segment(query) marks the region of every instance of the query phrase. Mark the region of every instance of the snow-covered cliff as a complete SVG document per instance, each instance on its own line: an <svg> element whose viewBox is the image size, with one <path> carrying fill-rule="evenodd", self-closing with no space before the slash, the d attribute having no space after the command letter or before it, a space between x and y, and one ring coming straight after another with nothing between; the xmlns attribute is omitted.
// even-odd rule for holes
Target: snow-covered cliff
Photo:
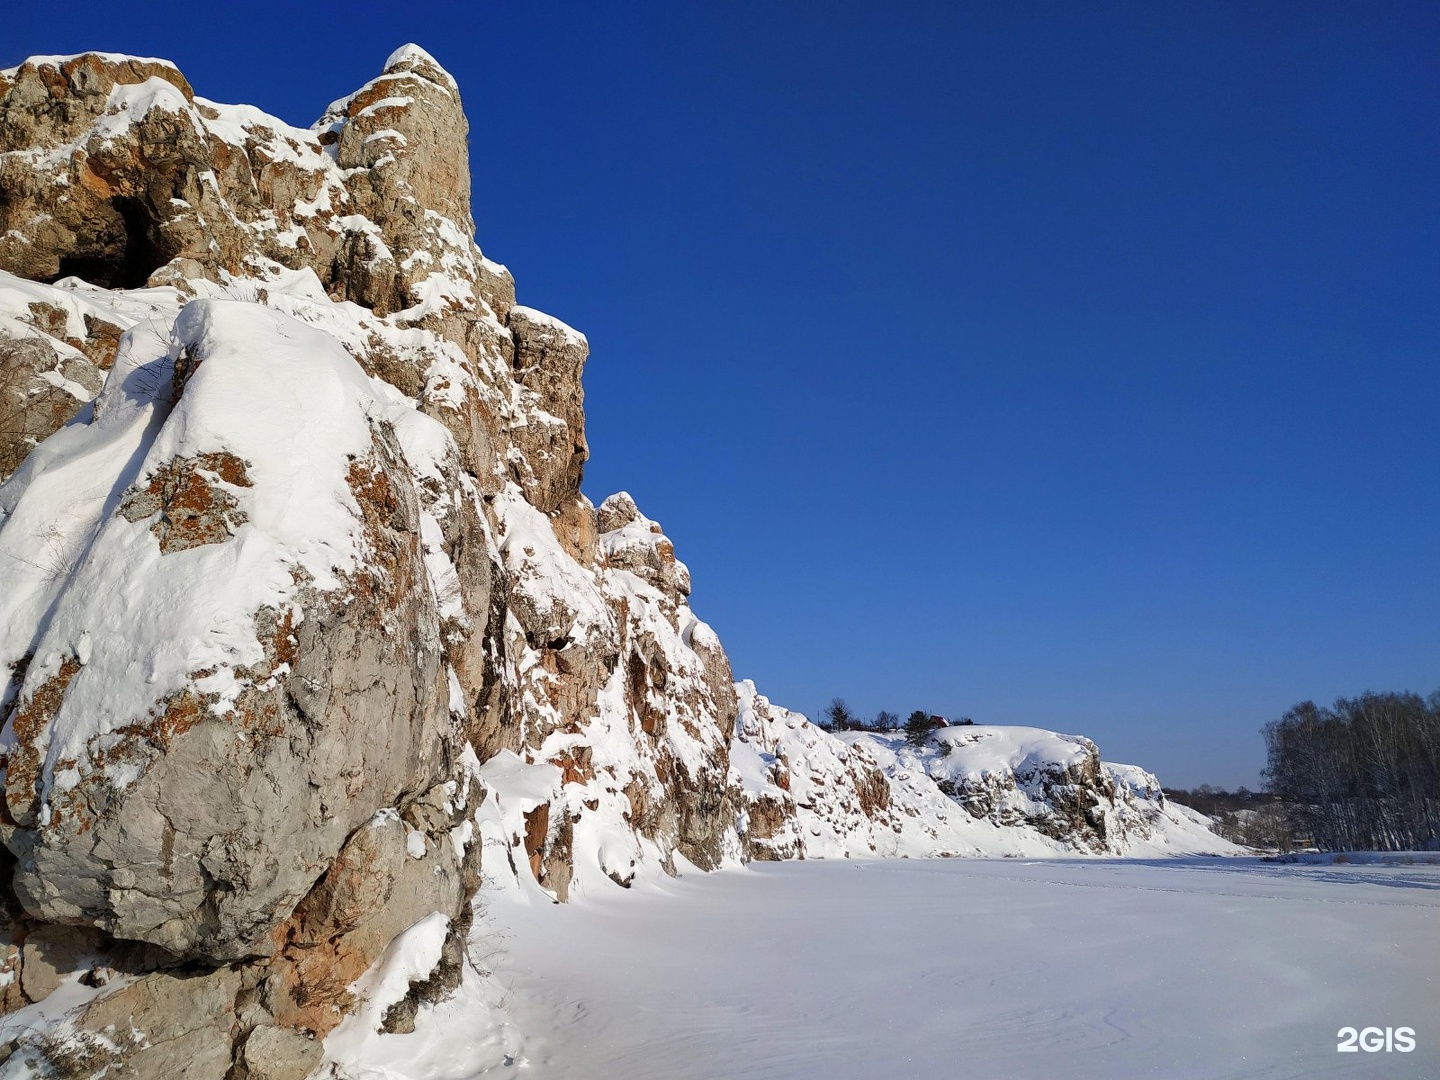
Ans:
<svg viewBox="0 0 1440 1080"><path fill-rule="evenodd" d="M1157 778L1134 766L1101 762L1096 745L1088 739L1027 727L967 726L938 729L916 746L899 733L825 732L798 714L773 705L747 680L737 685L741 704L736 738L731 750L732 769L745 795L747 817L742 832L751 858L995 856L1141 856L1233 853L1235 848L1214 834L1202 816L1165 799Z"/></svg>
<svg viewBox="0 0 1440 1080"><path fill-rule="evenodd" d="M887 738L833 737L735 682L717 635L689 609L690 576L664 532L623 492L594 507L579 490L588 451L580 380L589 342L558 319L516 303L514 280L474 244L464 117L455 81L419 47L402 47L367 86L333 103L309 129L200 97L168 62L101 54L36 58L0 74L0 698L6 932L0 952L0 1075L49 1065L178 1077L302 1077L322 1062L326 1034L361 1024L403 1032L419 1007L458 984L480 872L558 898L755 858L1204 850L1203 827L1167 806L1149 775L1103 764L1085 739L975 728L916 751Z"/></svg>

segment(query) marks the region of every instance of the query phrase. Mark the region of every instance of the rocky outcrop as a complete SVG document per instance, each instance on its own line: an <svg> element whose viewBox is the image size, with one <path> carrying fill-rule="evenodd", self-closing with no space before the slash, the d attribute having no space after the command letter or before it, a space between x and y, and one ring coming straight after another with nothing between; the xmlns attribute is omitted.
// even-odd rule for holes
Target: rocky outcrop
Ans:
<svg viewBox="0 0 1440 1080"><path fill-rule="evenodd" d="M322 1037L354 1001L349 989L415 921L441 913L450 929L445 960L421 979L430 993L457 980L479 865L469 822L481 794L463 736L441 629L461 619L431 479L453 471L454 444L439 424L382 397L333 337L250 303L195 300L176 318L168 347L142 332L128 334L91 416L45 444L3 491L0 551L26 552L36 528L65 507L61 571L13 575L4 598L9 663L3 828L13 865L20 1006L56 987L56 929L81 936L59 968L152 970L134 987L101 996L75 1013L69 1037L25 1039L18 1060L124 1064L138 1075L222 1076L234 1058L250 1069L299 1032ZM193 993L222 994L229 1006L182 1023L170 1010ZM121 1000L144 1045L115 1044L103 1034Z"/></svg>
<svg viewBox="0 0 1440 1080"><path fill-rule="evenodd" d="M512 485L496 499L498 541L510 590L499 681L514 697L522 723L482 766L482 775L496 796L485 812L491 841L517 866L530 865L538 882L562 900L575 888L628 884L640 866L675 872L678 858L706 870L740 854L735 828L738 802L729 768L729 742L737 707L728 660L712 630L693 615L675 582L673 546L655 523L643 518L627 495L606 499L595 518L608 528L595 539L601 562L592 568L576 562L548 519ZM666 574L648 574L649 563L670 568ZM632 541L640 539L652 554L639 555Z"/></svg>
<svg viewBox="0 0 1440 1080"><path fill-rule="evenodd" d="M926 822L925 832L942 846L930 846L923 854L1097 855L1102 856L1226 853L1236 850L1209 830L1206 822L1166 802L1156 778L1136 767L1103 762L1092 740L1030 727L967 725L938 729L916 745L900 734L854 733L836 734L853 748L865 747L892 785L893 800L913 819ZM934 802L938 794L951 810L942 815Z"/></svg>
<svg viewBox="0 0 1440 1080"><path fill-rule="evenodd" d="M47 618L14 671L5 782L6 842L19 861L14 885L27 910L42 920L92 925L118 937L151 942L182 958L225 963L267 951L268 931L304 897L352 833L382 807L405 803L445 780L458 751L441 651L438 608L427 572L415 484L399 439L350 358L327 336L246 305L197 300L175 324L176 355L188 353L196 368L163 421L164 396L130 421L155 433L137 447L138 472L101 472L93 459L85 464L94 519L71 524L94 550L61 581L16 591L7 610L25 627L38 604ZM73 471L58 464L11 484L6 548L24 545L23 521L46 512L52 491ZM319 446L299 484L278 433L305 433L316 399L331 399L335 446ZM94 407L101 419L68 431L73 449L122 436L125 382L112 380ZM172 639L180 631L238 636L218 649ZM295 528L296 501L342 506ZM137 650L154 653L144 684L126 678ZM322 560L294 551L307 541L330 544ZM266 413L263 423L236 410L243 402ZM132 338L121 371L138 361ZM401 663L394 662L396 640L408 643ZM119 592L130 600L122 612L110 600Z"/></svg>
<svg viewBox="0 0 1440 1080"><path fill-rule="evenodd" d="M1028 727L963 726L937 730L917 745L900 733L824 732L799 715L773 705L747 681L737 684L740 707L730 758L745 815L740 834L749 857L756 860L823 857L1048 856L1222 853L1235 850L1193 815L1168 803L1154 777L1135 767L1102 762L1093 741Z"/></svg>
<svg viewBox="0 0 1440 1080"><path fill-rule="evenodd" d="M294 269L309 267L333 294L388 313L412 305L411 289L437 275L463 278L472 252L466 122L455 82L424 51L409 45L389 57L382 74L354 94L332 104L314 129L296 129L247 106L226 106L197 97L184 77L168 62L94 53L66 58L35 58L0 75L0 265L23 277L46 282L73 275L105 288L137 288L163 270L160 280L181 280L198 268L213 279L223 270L236 275L268 258ZM489 267L486 299L505 297L507 274Z"/></svg>
<svg viewBox="0 0 1440 1080"><path fill-rule="evenodd" d="M506 323L515 293L508 271L482 257L472 238L465 118L455 83L424 51L409 45L390 56L380 77L331 106L313 129L295 128L248 106L227 106L198 97L169 63L93 53L67 58L37 58L0 74L0 268L37 283L82 281L106 290L170 285L193 295L196 280L272 279L274 269L310 270L329 297L357 302L392 324L356 326L351 346L364 366L395 383L453 430L476 475L503 476L506 454L494 403L486 409L476 384L490 376L501 397L518 397L507 376L513 349ZM440 340L398 345L389 328L424 327ZM266 286L257 282L250 295L263 301Z"/></svg>
<svg viewBox="0 0 1440 1080"><path fill-rule="evenodd" d="M468 737L476 733L505 597L484 498L506 482L508 440L541 396L514 378L509 274L484 260L472 242L463 116L454 82L421 50L399 50L372 84L332 107L315 130L293 129L252 109L205 102L169 64L102 55L30 61L0 78L0 407L5 418L0 477L28 464L0 492L5 799L0 814L14 890L5 1005L22 1009L78 974L93 985L94 1003L75 1008L64 1031L28 1035L1 1051L14 1065L197 1077L304 1075L321 1057L321 1038L354 1004L353 989L406 928L443 915L444 948L382 1017L386 1030L404 1030L418 1005L457 983L479 869L472 817L483 792ZM579 499L574 443L584 444L577 401L560 466L537 469ZM580 355L547 391L578 383ZM522 722L504 708L496 722L517 730ZM134 1040L114 1039L118 1015Z"/></svg>
<svg viewBox="0 0 1440 1080"><path fill-rule="evenodd" d="M585 337L554 318L529 308L517 306L510 309L507 325L514 339L514 378L534 399L533 415L524 426L511 428L512 445L519 451L510 458L511 478L521 485L530 504L545 513L556 513L575 502L588 452L584 428L583 396L580 377L589 349ZM583 549L569 553L585 562Z"/></svg>
<svg viewBox="0 0 1440 1080"><path fill-rule="evenodd" d="M77 977L88 985L59 1027L19 1024L7 1066L203 1077L301 1075L320 1060L324 1034L348 1015L396 1032L459 979L483 837L553 897L741 857L739 796L728 757L738 703L724 649L688 608L689 579L668 538L623 495L596 509L579 492L587 448L580 381L589 344L560 320L515 303L513 280L473 244L464 115L455 83L422 49L402 48L366 87L334 103L311 129L201 98L170 64L102 54L32 60L0 75L0 346L6 426L0 506L0 706L4 776L0 821L13 888L5 1006L23 1017ZM425 940L395 1000L374 1000L400 937ZM115 1039L120 1014L136 1038Z"/></svg>
<svg viewBox="0 0 1440 1080"><path fill-rule="evenodd" d="M134 320L110 306L79 295L0 273L0 406L0 481L15 471L33 447L69 420L97 395L113 362L122 333Z"/></svg>
<svg viewBox="0 0 1440 1080"><path fill-rule="evenodd" d="M1103 768L1096 744L1081 737L1067 738L1031 729L978 728L947 730L932 736L941 752L926 767L939 786L973 817L1008 826L1024 825L1056 841L1097 853L1111 851L1112 818L1106 811L1113 807L1117 789ZM1004 744L997 750L987 745L992 742Z"/></svg>
<svg viewBox="0 0 1440 1080"><path fill-rule="evenodd" d="M910 834L927 826L931 815L906 814L907 802L894 796L891 785L864 744L849 745L811 724L805 717L770 703L748 680L736 685L740 704L731 758L733 778L741 791L745 817L741 832L749 858L765 861L801 858L893 855L902 844L924 844L927 839Z"/></svg>

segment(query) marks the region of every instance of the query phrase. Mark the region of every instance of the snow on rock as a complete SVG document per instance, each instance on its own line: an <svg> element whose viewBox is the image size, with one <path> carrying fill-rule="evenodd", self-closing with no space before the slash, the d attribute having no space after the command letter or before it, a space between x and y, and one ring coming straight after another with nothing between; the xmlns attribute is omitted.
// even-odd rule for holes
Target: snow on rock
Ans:
<svg viewBox="0 0 1440 1080"><path fill-rule="evenodd" d="M33 447L64 424L97 394L114 359L122 333L137 321L124 304L117 305L78 289L40 284L0 271L0 480L13 473Z"/></svg>
<svg viewBox="0 0 1440 1080"><path fill-rule="evenodd" d="M581 374L589 349L587 338L556 318L517 304L508 311L507 326L514 342L513 375L522 390L529 410L523 422L511 426L510 438L516 451L511 462L513 478L522 486L529 501L544 513L564 512L578 486L589 452L585 434ZM593 561L593 553L586 551L588 537L571 546L571 552L582 561Z"/></svg>
<svg viewBox="0 0 1440 1080"><path fill-rule="evenodd" d="M201 97L169 63L100 53L35 58L0 73L0 746L4 775L0 828L15 892L0 949L0 1041L25 1068L46 1069L66 1055L140 1075L255 1076L327 1060L335 1077L366 1076L446 993L475 1005L478 984L461 978L482 860L494 892L522 905L604 895L750 859L1204 851L1204 821L1166 803L1148 773L1102 764L1089 741L1024 728L943 733L919 749L887 736L830 735L736 682L718 636L690 609L691 576L662 529L623 491L594 507L579 489L588 449L581 378L590 343L561 320L516 303L514 279L474 244L465 117L455 82L424 49L402 46L376 77L307 127Z"/></svg>
<svg viewBox="0 0 1440 1080"><path fill-rule="evenodd" d="M515 872L563 900L574 892L630 885L638 874L673 873L686 863L708 869L739 857L727 745L736 706L728 662L712 631L696 618L678 593L664 592L622 565L577 563L553 526L511 486L494 499L500 546L511 587L511 603L501 643L518 722L496 733L498 743L481 771L492 794L485 833ZM610 551L613 535L600 533L598 551Z"/></svg>
<svg viewBox="0 0 1440 1080"><path fill-rule="evenodd" d="M424 981L440 964L449 930L449 919L441 912L432 912L404 931L389 944L384 953L367 972L348 987L359 1003L331 1035L327 1049L340 1056L352 1051L349 1043L364 1043L366 1038L383 1030L391 1010L406 997L412 984Z"/></svg>
<svg viewBox="0 0 1440 1080"><path fill-rule="evenodd" d="M628 570L661 592L678 601L692 592L690 575L686 565L676 559L673 544L665 537L659 524L641 514L629 492L619 492L607 498L597 510L597 526L601 531L601 549L607 565L613 568Z"/></svg>
<svg viewBox="0 0 1440 1080"><path fill-rule="evenodd" d="M1201 817L1166 801L1157 778L1135 767L1101 762L1097 746L1089 739L1034 728L969 725L936 730L917 754L927 774L973 816L1008 825L1023 825L1078 852L1111 855L1177 853L1241 853L1239 849L1216 836Z"/></svg>
<svg viewBox="0 0 1440 1080"><path fill-rule="evenodd" d="M226 105L197 97L171 65L94 53L68 58L39 58L0 74L0 268L37 282L77 275L108 290L170 285L194 293L201 279L224 284L233 274L265 279L287 270L310 269L323 293L357 302L395 327L423 327L460 346L447 370L418 368L406 390L456 425L456 437L481 474L500 471L504 447L474 444L477 433L454 405L476 398L468 384L483 374L509 368L510 336L504 324L515 296L508 271L483 257L472 239L465 117L452 79L419 49L403 49L369 87L336 103L314 128L297 128L251 107ZM366 329L376 364L394 364L395 335ZM381 99L392 105L369 112Z"/></svg>
<svg viewBox="0 0 1440 1080"><path fill-rule="evenodd" d="M795 858L895 855L898 835L904 833L891 800L891 787L865 746L851 747L811 724L805 717L771 704L748 679L735 684L740 703L731 753L732 776L744 795L745 808L741 828L749 857L764 860Z"/></svg>
<svg viewBox="0 0 1440 1080"><path fill-rule="evenodd" d="M1 400L24 420L0 489L0 644L7 848L18 857L16 939L72 923L96 966L125 940L140 949L136 1030L177 1023L168 1003L190 975L170 974L160 956L239 973L246 986L264 985L253 1035L222 1050L248 1069L289 1050L309 1060L294 1032L327 1033L354 1007L356 981L407 926L435 911L448 919L443 970L387 1024L404 1026L424 1001L454 986L482 849L499 858L493 875L534 896L564 898L742 858L728 756L736 709L730 668L716 635L688 609L688 577L658 525L638 514L605 525L578 488L587 450L580 376L589 347L582 333L515 300L509 272L482 256L471 238L464 118L452 80L422 51L408 47L310 129L196 96L173 67L100 54L31 62L0 75L0 341L27 350ZM15 945L0 960L16 989L1 1005L14 1008L48 992ZM98 1047L133 1070L166 1073L157 1047ZM67 1023L82 1039L95 1003L75 1001ZM219 1007L185 1031L218 1040Z"/></svg>
<svg viewBox="0 0 1440 1080"><path fill-rule="evenodd" d="M119 936L151 941L177 954L229 959L267 950L263 935L303 897L354 829L376 811L441 781L453 737L441 662L434 598L416 540L419 509L384 399L335 339L281 314L246 303L196 300L179 313L168 352L146 336L129 335L89 423L68 427L3 489L0 550L22 559L45 522L58 522L59 568L20 567L1 596L0 660L16 673L8 693L6 801L25 857L15 883L30 909L42 918L89 921ZM413 643L406 664L389 662L394 638ZM227 797L206 794L218 776ZM285 866L258 872L285 851ZM161 881L145 868L168 866Z"/></svg>
<svg viewBox="0 0 1440 1080"><path fill-rule="evenodd" d="M958 853L994 854L1143 855L1172 854L1241 854L1241 850L1212 833L1205 818L1166 800L1155 777L1135 767L1102 762L1096 745L1088 739L1030 727L967 725L937 729L919 746L910 745L902 734L838 733L835 738L870 749L891 782L929 799L932 789L963 810L967 820L958 835L967 836L978 851L959 844Z"/></svg>
<svg viewBox="0 0 1440 1080"><path fill-rule="evenodd" d="M741 831L750 857L762 860L815 857L1137 855L1240 852L1210 831L1204 818L1165 800L1157 779L1135 767L1101 763L1095 745L1086 739L1028 727L966 726L937 730L918 748L899 734L823 731L798 714L773 705L747 680L736 684L740 707L731 753L732 773L744 794L746 809Z"/></svg>
<svg viewBox="0 0 1440 1080"><path fill-rule="evenodd" d="M1116 846L1120 854L1139 857L1200 854L1211 855L1240 855L1248 853L1245 849L1221 838L1213 829L1211 820L1193 809L1166 799L1157 777L1137 766L1103 762L1102 768L1114 782L1116 790L1114 805L1121 837Z"/></svg>
<svg viewBox="0 0 1440 1080"><path fill-rule="evenodd" d="M412 1009L455 985L479 866L473 813L484 794L467 741L488 686L499 557L486 498L505 485L505 418L523 420L533 398L511 375L508 274L474 248L466 206L445 204L461 224L418 204L416 192L464 178L338 161L323 132L291 127L254 109L198 99L171 66L89 54L27 63L0 77L0 396L9 444L1 445L0 576L5 843L15 857L16 940L41 942L61 922L86 945L64 954L106 970L117 947L144 976L135 989L136 1030L175 1024L173 962L228 963L269 987L243 1047L225 1030L217 1072L284 1053L296 1030L325 1033L346 1015L353 983L405 927L432 911L445 916L447 963ZM420 154L464 127L453 85L424 72L432 98L422 121L385 109L398 154ZM445 278L445 310L406 314L415 278L386 271L387 256ZM0 960L16 989L0 1006L11 1009L51 990L14 945ZM157 1045L93 1046L141 1075L177 1075ZM217 1037L227 1011L219 1006L193 1021L195 1039ZM93 1006L77 1000L66 1022L84 1039ZM413 77L419 57L409 52L396 60Z"/></svg>

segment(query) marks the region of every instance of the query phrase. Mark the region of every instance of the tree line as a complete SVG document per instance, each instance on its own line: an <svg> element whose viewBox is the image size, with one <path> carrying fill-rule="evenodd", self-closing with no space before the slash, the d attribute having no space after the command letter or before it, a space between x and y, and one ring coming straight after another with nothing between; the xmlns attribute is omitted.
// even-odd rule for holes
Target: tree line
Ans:
<svg viewBox="0 0 1440 1080"><path fill-rule="evenodd" d="M1289 852L1296 846L1296 838L1290 819L1290 809L1276 794L1253 791L1243 786L1233 791L1202 784L1193 789L1165 788L1164 793L1169 800L1193 808L1211 819L1215 832L1226 840L1246 846Z"/></svg>
<svg viewBox="0 0 1440 1080"><path fill-rule="evenodd" d="M842 698L835 698L822 712L818 726L827 731L858 731L887 732L904 731L907 741L913 745L920 746L935 728L935 722L931 713L926 710L914 710L903 723L897 713L881 709L871 721L857 715ZM972 723L967 717L962 723Z"/></svg>
<svg viewBox="0 0 1440 1080"><path fill-rule="evenodd" d="M1286 805L1295 834L1323 850L1417 850L1433 845L1440 836L1440 694L1440 690L1426 698L1414 693L1366 693L1354 698L1340 698L1328 709L1306 700L1263 728L1268 764L1264 772L1269 791Z"/></svg>
<svg viewBox="0 0 1440 1080"><path fill-rule="evenodd" d="M1259 806L1279 801L1277 796L1263 792L1256 792L1242 785L1233 791L1206 784L1202 784L1193 789L1167 787L1163 789L1166 796L1174 801L1190 807L1211 818L1215 818L1222 814L1255 809Z"/></svg>

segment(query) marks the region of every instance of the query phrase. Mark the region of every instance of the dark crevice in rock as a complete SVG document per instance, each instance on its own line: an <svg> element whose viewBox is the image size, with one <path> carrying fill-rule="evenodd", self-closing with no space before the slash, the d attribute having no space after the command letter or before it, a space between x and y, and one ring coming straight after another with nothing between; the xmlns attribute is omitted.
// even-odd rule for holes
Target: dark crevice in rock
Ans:
<svg viewBox="0 0 1440 1080"><path fill-rule="evenodd" d="M158 239L154 217L141 199L117 195L108 202L110 213L100 224L90 242L60 256L58 273L46 283L70 276L78 277L92 284L109 289L131 289L145 286L151 274L169 262L173 256Z"/></svg>

